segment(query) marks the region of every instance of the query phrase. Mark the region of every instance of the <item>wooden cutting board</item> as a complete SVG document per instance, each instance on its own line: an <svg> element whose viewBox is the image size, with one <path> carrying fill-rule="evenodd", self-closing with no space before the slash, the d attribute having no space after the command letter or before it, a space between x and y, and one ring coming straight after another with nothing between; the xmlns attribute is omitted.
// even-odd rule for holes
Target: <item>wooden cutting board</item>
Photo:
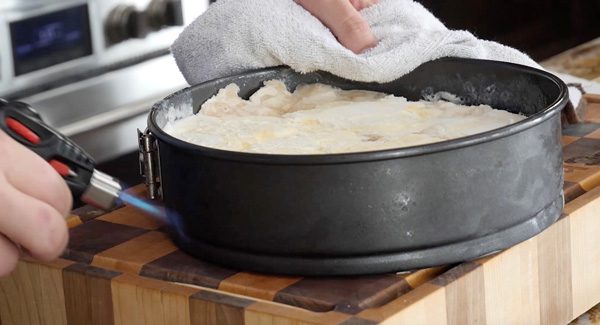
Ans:
<svg viewBox="0 0 600 325"><path fill-rule="evenodd" d="M556 55L540 63L542 66L553 71L569 74L590 80L600 79L600 38L595 39L564 52Z"/></svg>
<svg viewBox="0 0 600 325"><path fill-rule="evenodd" d="M595 216L600 209L600 103L592 103L588 110L588 123L570 126L564 130L565 186L567 205L564 216L543 233L501 253L475 261L406 273L358 277L314 278L263 275L223 267L192 258L175 247L158 222L126 205L107 214L88 206L75 210L68 222L70 229L70 243L62 258L51 264L22 260L13 276L0 280L0 318L2 324L141 324L160 323L187 324L224 323L231 324L320 323L371 324L386 320L405 320L411 323L436 324L492 323L565 324L600 302L600 236L596 235L600 226L600 219ZM143 191L142 186L131 191Z"/></svg>

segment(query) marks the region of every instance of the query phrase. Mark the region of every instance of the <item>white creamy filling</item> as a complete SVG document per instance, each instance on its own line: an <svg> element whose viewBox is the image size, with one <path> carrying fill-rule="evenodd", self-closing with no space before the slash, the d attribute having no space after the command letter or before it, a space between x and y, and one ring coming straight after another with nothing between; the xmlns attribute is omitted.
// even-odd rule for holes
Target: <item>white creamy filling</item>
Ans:
<svg viewBox="0 0 600 325"><path fill-rule="evenodd" d="M453 139L496 129L523 120L524 116L494 109L487 105L473 106L458 105L443 101L425 101L411 102L403 98L376 92L357 90L343 90L322 84L301 85L291 94L281 81L270 80L247 100L238 97L239 86L231 84L220 90L218 94L203 104L199 113L167 124L164 129L169 134L182 140L203 146L232 151L279 154L318 154L360 152L413 146Z"/></svg>

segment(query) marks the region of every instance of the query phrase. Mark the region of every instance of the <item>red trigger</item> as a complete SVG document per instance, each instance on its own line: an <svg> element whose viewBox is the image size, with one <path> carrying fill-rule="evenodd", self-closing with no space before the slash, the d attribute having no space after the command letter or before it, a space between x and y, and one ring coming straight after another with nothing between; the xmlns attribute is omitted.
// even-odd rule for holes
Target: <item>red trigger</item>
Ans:
<svg viewBox="0 0 600 325"><path fill-rule="evenodd" d="M40 137L23 124L15 119L8 116L5 120L6 124L10 129L24 138L31 143L36 145L40 143Z"/></svg>
<svg viewBox="0 0 600 325"><path fill-rule="evenodd" d="M59 161L52 159L54 160L50 160L49 163L61 176L66 177L72 174L71 173L69 166Z"/></svg>

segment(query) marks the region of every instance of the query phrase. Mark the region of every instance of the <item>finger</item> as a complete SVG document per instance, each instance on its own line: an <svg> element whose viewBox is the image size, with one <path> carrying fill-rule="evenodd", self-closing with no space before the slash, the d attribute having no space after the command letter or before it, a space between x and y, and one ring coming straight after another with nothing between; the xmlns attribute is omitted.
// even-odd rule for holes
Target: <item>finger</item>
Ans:
<svg viewBox="0 0 600 325"><path fill-rule="evenodd" d="M64 216L67 216L71 209L72 205L72 196L65 182L59 174L45 161L39 156L32 151L16 142L0 131L0 147L2 151L2 159L4 162L4 175L12 185L20 191L37 199L47 203L58 211Z"/></svg>
<svg viewBox="0 0 600 325"><path fill-rule="evenodd" d="M353 6L348 0L298 0L297 2L308 11L320 20L331 30L341 44L355 53L360 53L367 49L376 45L377 41L372 33L368 23Z"/></svg>
<svg viewBox="0 0 600 325"><path fill-rule="evenodd" d="M369 7L373 5L378 3L378 0L350 0L351 3L357 11L359 11Z"/></svg>
<svg viewBox="0 0 600 325"><path fill-rule="evenodd" d="M4 236L0 234L0 277L8 275L15 268L19 258L19 252L16 246L8 239Z"/></svg>
<svg viewBox="0 0 600 325"><path fill-rule="evenodd" d="M52 260L62 253L68 241L68 234L66 222L61 214L48 204L25 194L6 184L0 179L0 200L0 205L2 208L2 214L0 214L0 229L5 236L15 243L21 246L35 258L47 261Z"/></svg>

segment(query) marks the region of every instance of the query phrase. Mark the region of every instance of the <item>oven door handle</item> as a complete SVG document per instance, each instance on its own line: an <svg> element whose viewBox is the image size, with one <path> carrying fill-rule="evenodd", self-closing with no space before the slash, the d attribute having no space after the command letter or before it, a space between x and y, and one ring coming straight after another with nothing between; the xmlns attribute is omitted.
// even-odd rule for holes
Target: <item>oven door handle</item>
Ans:
<svg viewBox="0 0 600 325"><path fill-rule="evenodd" d="M148 114L153 103L150 101L144 101L142 102L133 104L126 106L122 106L112 110L99 114L59 127L61 133L67 136L72 136L87 132L129 119L135 118L143 114Z"/></svg>

